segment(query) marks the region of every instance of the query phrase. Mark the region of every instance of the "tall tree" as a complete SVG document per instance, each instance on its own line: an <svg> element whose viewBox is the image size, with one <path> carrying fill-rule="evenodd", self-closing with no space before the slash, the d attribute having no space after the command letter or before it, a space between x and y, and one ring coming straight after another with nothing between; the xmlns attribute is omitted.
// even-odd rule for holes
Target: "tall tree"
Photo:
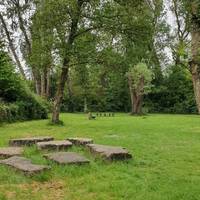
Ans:
<svg viewBox="0 0 200 200"><path fill-rule="evenodd" d="M131 108L132 106L131 114L133 115L137 115L142 114L142 107L143 99L144 95L149 93L151 88L151 82L153 78L153 74L151 70L143 63L140 63L135 66L129 69L129 70L127 73L128 81L130 90L131 100Z"/></svg>
<svg viewBox="0 0 200 200"><path fill-rule="evenodd" d="M192 54L192 58L190 64L190 65L192 76L194 91L196 102L199 115L200 113L200 2L196 0L192 0L191 2L190 0L190 6L191 24L191 28L192 46L191 52Z"/></svg>
<svg viewBox="0 0 200 200"><path fill-rule="evenodd" d="M26 75L25 74L24 69L20 60L19 56L16 51L16 48L13 41L11 34L9 30L6 22L2 13L0 11L0 20L2 27L4 33L5 33L8 43L9 48L14 58L14 60L16 63L18 67L19 71L24 79L26 79Z"/></svg>

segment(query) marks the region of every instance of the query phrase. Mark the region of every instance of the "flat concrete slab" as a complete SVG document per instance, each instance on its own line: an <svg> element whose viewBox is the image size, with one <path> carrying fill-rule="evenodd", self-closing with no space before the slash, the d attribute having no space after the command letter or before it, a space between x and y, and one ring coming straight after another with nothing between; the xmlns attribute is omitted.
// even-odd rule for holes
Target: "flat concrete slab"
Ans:
<svg viewBox="0 0 200 200"><path fill-rule="evenodd" d="M0 158L8 158L14 156L18 156L22 154L23 152L23 148L19 147L3 147L5 148L0 148Z"/></svg>
<svg viewBox="0 0 200 200"><path fill-rule="evenodd" d="M28 159L23 157L21 157L16 156L3 160L1 160L0 163L1 164L7 165L16 169L25 173L30 174L34 174L39 173L47 169L49 169L49 167L44 165L39 165L33 164L32 165L31 160Z"/></svg>
<svg viewBox="0 0 200 200"><path fill-rule="evenodd" d="M75 145L85 145L93 143L93 140L89 138L70 138L66 139L68 140L74 144Z"/></svg>
<svg viewBox="0 0 200 200"><path fill-rule="evenodd" d="M44 157L50 160L57 162L59 164L76 164L78 165L82 164L86 164L90 162L90 161L81 155L77 154L79 153L69 152L56 152L58 153L53 153L44 155Z"/></svg>
<svg viewBox="0 0 200 200"><path fill-rule="evenodd" d="M122 160L131 159L132 157L132 156L125 148L121 147L110 146L95 144L88 144L87 146L90 150L93 153L97 155L99 155L104 158L110 160Z"/></svg>
<svg viewBox="0 0 200 200"><path fill-rule="evenodd" d="M44 137L38 137L26 138L12 139L9 141L9 145L12 146L30 146L36 144L38 142L42 142L55 140L53 139L55 138L46 136Z"/></svg>
<svg viewBox="0 0 200 200"><path fill-rule="evenodd" d="M38 148L39 149L54 150L60 151L61 150L65 150L71 147L72 145L73 144L69 141L65 141L67 140L63 141L52 141L44 142L40 142L36 144Z"/></svg>

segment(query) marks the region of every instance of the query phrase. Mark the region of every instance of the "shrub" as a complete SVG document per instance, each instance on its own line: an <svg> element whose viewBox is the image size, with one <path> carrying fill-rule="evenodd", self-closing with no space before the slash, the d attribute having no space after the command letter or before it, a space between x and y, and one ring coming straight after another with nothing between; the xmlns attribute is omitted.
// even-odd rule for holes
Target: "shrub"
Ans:
<svg viewBox="0 0 200 200"><path fill-rule="evenodd" d="M11 62L8 56L5 52L0 49L0 86L1 84L0 91L0 122L10 122L18 120L42 119L46 119L47 117L48 112L47 103L42 99L33 93L28 87L26 82L20 78L20 76L15 72L14 67Z"/></svg>
<svg viewBox="0 0 200 200"><path fill-rule="evenodd" d="M4 103L0 103L0 122L13 122L18 120L22 120L41 119L45 119L48 117L47 114L47 109L41 101L40 103L37 99L36 101L34 96L30 96L26 101L16 101L18 102L8 104Z"/></svg>

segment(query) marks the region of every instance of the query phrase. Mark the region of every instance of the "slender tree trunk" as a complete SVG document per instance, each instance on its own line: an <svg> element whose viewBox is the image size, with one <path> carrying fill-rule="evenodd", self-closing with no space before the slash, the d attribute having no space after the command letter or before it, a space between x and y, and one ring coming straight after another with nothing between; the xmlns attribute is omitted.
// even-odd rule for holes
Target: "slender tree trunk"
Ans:
<svg viewBox="0 0 200 200"><path fill-rule="evenodd" d="M190 68L192 75L193 85L196 102L196 103L199 115L200 113L200 18L198 14L198 9L200 9L200 4L195 1L193 1L191 5L192 5L192 25L191 29L192 41L192 60L190 64Z"/></svg>
<svg viewBox="0 0 200 200"><path fill-rule="evenodd" d="M58 87L54 103L54 107L52 117L52 122L55 123L59 123L60 106L63 98L64 92L65 83L66 83L68 75L69 67L69 59L64 59L64 62L61 74L60 81L58 85Z"/></svg>
<svg viewBox="0 0 200 200"><path fill-rule="evenodd" d="M88 111L87 98L86 96L84 99L84 113L87 113Z"/></svg>
<svg viewBox="0 0 200 200"><path fill-rule="evenodd" d="M134 92L132 88L130 88L131 104L131 115L134 115L135 113L135 104L136 98L134 94Z"/></svg>
<svg viewBox="0 0 200 200"><path fill-rule="evenodd" d="M5 21L2 15L1 14L0 12L0 18L2 25L3 28L7 38L9 45L9 47L12 53L16 63L23 78L26 79L26 76L24 70L17 54L12 40Z"/></svg>
<svg viewBox="0 0 200 200"><path fill-rule="evenodd" d="M67 83L67 90L69 98L68 107L68 111L73 113L74 111L73 96L72 88L71 83L70 75L68 72Z"/></svg>
<svg viewBox="0 0 200 200"><path fill-rule="evenodd" d="M24 25L24 23L20 10L20 5L17 9L17 13L19 22L20 29L22 32L24 36L28 50L29 55L31 52L31 43L29 39L28 34Z"/></svg>
<svg viewBox="0 0 200 200"><path fill-rule="evenodd" d="M21 10L19 3L19 1L15 3L17 10L17 15L19 23L20 30L21 30L25 39L26 46L28 54L28 56L23 54L24 58L28 64L30 64L29 60L30 54L31 56L32 49L31 40L29 35L26 29L22 15ZM32 65L32 67L31 65L33 79L35 83L35 89L37 94L40 95L41 93L41 76L39 72L36 67Z"/></svg>
<svg viewBox="0 0 200 200"><path fill-rule="evenodd" d="M41 96L45 98L46 96L46 70L43 70L41 74Z"/></svg>
<svg viewBox="0 0 200 200"><path fill-rule="evenodd" d="M41 73L39 74L41 74L41 78L40 85L38 87L40 86L40 94L42 97L47 99L49 97L50 85L50 69L49 67L45 67Z"/></svg>
<svg viewBox="0 0 200 200"><path fill-rule="evenodd" d="M40 96L41 94L41 80L37 79L34 80L35 84L36 94Z"/></svg>
<svg viewBox="0 0 200 200"><path fill-rule="evenodd" d="M47 69L46 82L46 98L48 99L50 95L50 68Z"/></svg>

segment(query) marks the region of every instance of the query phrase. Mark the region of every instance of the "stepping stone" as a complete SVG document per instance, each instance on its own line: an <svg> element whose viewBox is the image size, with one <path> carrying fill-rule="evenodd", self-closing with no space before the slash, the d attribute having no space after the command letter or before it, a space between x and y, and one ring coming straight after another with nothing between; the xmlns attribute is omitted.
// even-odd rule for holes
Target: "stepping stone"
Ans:
<svg viewBox="0 0 200 200"><path fill-rule="evenodd" d="M89 138L70 138L66 139L68 140L74 144L77 145L84 145L85 147L85 145L93 143L93 140Z"/></svg>
<svg viewBox="0 0 200 200"><path fill-rule="evenodd" d="M18 170L28 174L32 174L39 173L47 169L49 169L49 167L44 165L39 165L33 164L32 165L31 160L28 159L23 157L13 156L15 157L13 157L3 160L0 161L0 164L2 164L10 166Z"/></svg>
<svg viewBox="0 0 200 200"><path fill-rule="evenodd" d="M3 148L0 148L0 158L8 158L14 156L18 156L22 154L23 152L23 148L19 147L7 147Z"/></svg>
<svg viewBox="0 0 200 200"><path fill-rule="evenodd" d="M9 141L9 145L12 146L30 146L36 144L38 142L40 142L51 141L55 139L52 137L34 137L32 138L25 138L13 139Z"/></svg>
<svg viewBox="0 0 200 200"><path fill-rule="evenodd" d="M47 142L41 142L37 143L38 150L39 149L44 149L51 150L55 150L59 151L60 150L64 150L70 148L72 145L73 144L69 141L49 141Z"/></svg>
<svg viewBox="0 0 200 200"><path fill-rule="evenodd" d="M131 159L132 157L132 155L124 148L120 147L110 146L94 144L88 144L87 146L90 150L93 153L99 155L104 158L110 160L120 160Z"/></svg>
<svg viewBox="0 0 200 200"><path fill-rule="evenodd" d="M59 164L86 164L90 162L89 160L82 156L76 153L72 152L56 152L58 153L53 153L44 155L44 157L50 160L57 162Z"/></svg>

